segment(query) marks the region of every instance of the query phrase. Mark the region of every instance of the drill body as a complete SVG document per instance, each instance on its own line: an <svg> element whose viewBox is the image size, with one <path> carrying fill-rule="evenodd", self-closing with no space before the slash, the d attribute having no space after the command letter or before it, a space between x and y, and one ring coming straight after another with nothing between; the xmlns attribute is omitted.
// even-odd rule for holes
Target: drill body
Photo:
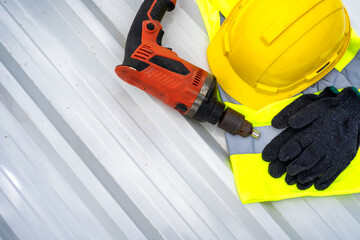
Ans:
<svg viewBox="0 0 360 240"><path fill-rule="evenodd" d="M166 11L171 11L175 8L176 0L145 0L141 6L136 16L130 29L126 43L124 60L123 64L116 67L115 72L121 79L156 97L166 104L175 109L184 115L203 122L206 121L214 124L218 123L219 127L234 134L239 134L243 136L247 136L253 133L252 124L246 121L244 116L234 111L226 111L224 104L218 101L216 95L217 88L216 79L213 75L181 58L174 52L171 49L160 46L164 32L160 23Z"/></svg>

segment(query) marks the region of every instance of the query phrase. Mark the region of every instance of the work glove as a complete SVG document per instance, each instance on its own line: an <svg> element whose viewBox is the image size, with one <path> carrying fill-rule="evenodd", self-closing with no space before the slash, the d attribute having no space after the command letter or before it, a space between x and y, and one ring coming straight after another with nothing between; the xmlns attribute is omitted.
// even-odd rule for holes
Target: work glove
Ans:
<svg viewBox="0 0 360 240"><path fill-rule="evenodd" d="M308 105L314 102L327 97L335 97L338 93L337 89L333 87L326 87L323 92L318 95L314 94L307 94L303 95L286 107L278 114L273 118L272 122L272 126L280 129L288 127L270 142L264 149L262 155L264 161L270 162L268 170L269 173L272 177L277 178L281 177L286 171L287 166L293 161L289 160L284 162L279 160L279 154L282 147L289 139L300 131L299 129L294 129L289 126L289 118L296 113ZM309 188L312 184L309 186L310 183L304 184L298 183L295 176L291 176L287 174L284 180L290 185L297 183L297 187L300 189L305 189Z"/></svg>
<svg viewBox="0 0 360 240"><path fill-rule="evenodd" d="M298 186L305 188L310 187L313 183L317 190L323 190L329 187L342 171L349 165L356 155L359 145L360 99L358 91L354 88L346 88L335 97L328 97L322 98L309 104L289 117L288 123L291 128L300 131L288 139L288 140L280 149L278 157L281 162L287 163L286 169L288 177L287 181L289 184L298 182Z"/></svg>
<svg viewBox="0 0 360 240"><path fill-rule="evenodd" d="M355 158L359 145L360 99L359 92L354 88L350 87L345 89L334 98L323 98L308 105L289 118L289 126L295 129L303 129L284 144L279 153L279 159L284 162L292 161L286 168L288 176L297 176L297 181L301 184L308 184L312 182L317 190L323 190L329 187L338 176L351 162Z"/></svg>

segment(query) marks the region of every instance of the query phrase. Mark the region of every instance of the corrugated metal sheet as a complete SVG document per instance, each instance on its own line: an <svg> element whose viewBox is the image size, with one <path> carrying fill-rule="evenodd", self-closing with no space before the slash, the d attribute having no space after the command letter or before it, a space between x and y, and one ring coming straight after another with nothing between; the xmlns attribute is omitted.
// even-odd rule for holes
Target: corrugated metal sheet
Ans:
<svg viewBox="0 0 360 240"><path fill-rule="evenodd" d="M225 139L222 132L209 124L202 124L184 118L155 99L119 80L114 73L114 67L122 62L126 35L141 0L1 0L0 7L0 239L255 239L340 239L360 239L360 194L335 197L317 198L302 198L270 203L243 205L238 199L228 161ZM166 15L163 23L165 30L164 45L172 46L178 54L193 63L207 69L206 52L208 41L199 12L193 0L179 0L175 11ZM358 0L346 0L346 4L356 29L360 32L360 5Z"/></svg>

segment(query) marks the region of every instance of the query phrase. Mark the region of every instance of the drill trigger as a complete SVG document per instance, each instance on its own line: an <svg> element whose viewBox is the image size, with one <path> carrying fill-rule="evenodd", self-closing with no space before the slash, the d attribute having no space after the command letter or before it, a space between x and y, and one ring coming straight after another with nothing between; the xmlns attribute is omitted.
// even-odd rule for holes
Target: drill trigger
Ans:
<svg viewBox="0 0 360 240"><path fill-rule="evenodd" d="M162 44L162 40L164 33L165 32L161 29L159 32L159 33L156 39L156 43L161 46Z"/></svg>

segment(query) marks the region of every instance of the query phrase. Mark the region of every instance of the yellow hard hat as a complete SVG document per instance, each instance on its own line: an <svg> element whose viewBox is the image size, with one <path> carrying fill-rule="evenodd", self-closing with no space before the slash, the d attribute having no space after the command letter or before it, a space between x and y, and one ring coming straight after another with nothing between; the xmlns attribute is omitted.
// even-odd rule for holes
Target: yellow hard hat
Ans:
<svg viewBox="0 0 360 240"><path fill-rule="evenodd" d="M269 104L295 95L318 81L332 69L344 54L349 44L351 28L349 18L345 8L340 0L241 0L234 8L208 47L208 58L211 70L217 78L220 85L229 95L239 102L251 108L258 109Z"/></svg>

